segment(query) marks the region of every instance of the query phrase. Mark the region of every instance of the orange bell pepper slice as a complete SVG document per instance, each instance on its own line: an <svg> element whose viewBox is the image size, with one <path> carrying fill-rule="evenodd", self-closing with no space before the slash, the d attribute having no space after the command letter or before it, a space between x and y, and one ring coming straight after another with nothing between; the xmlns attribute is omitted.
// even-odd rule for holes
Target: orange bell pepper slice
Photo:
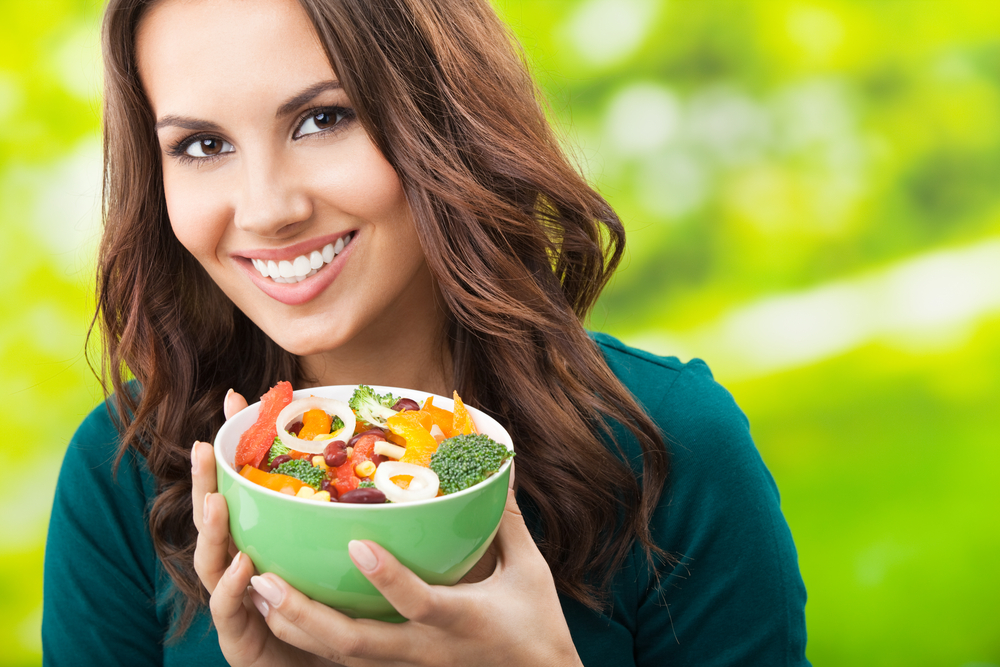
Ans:
<svg viewBox="0 0 1000 667"><path fill-rule="evenodd" d="M298 435L299 438L305 440L311 440L317 435L325 435L331 433L332 419L323 409L313 409L305 412L303 416L303 425Z"/></svg>
<svg viewBox="0 0 1000 667"><path fill-rule="evenodd" d="M454 416L452 412L433 405L433 396L429 396L426 400L422 410L431 414L434 423L441 429L446 439L458 434L454 429Z"/></svg>
<svg viewBox="0 0 1000 667"><path fill-rule="evenodd" d="M431 455L436 451L438 444L436 440L429 432L433 424L433 416L428 412L420 410L400 412L388 418L387 425L393 433L404 438L406 451L400 461L425 467L429 467Z"/></svg>
<svg viewBox="0 0 1000 667"><path fill-rule="evenodd" d="M293 494L298 492L305 485L302 481L290 476L277 473L267 473L248 464L243 466L240 471L240 475L257 484L269 489L280 492L286 487L292 489Z"/></svg>
<svg viewBox="0 0 1000 667"><path fill-rule="evenodd" d="M464 434L466 435L478 433L477 429L471 415L466 408L456 391L453 392L454 404L454 416L453 429L456 434Z"/></svg>

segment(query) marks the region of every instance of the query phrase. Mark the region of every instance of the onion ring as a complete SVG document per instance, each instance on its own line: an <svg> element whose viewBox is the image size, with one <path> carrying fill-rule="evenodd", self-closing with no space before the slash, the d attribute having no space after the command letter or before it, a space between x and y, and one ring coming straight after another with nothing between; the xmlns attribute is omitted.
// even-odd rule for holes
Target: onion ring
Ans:
<svg viewBox="0 0 1000 667"><path fill-rule="evenodd" d="M293 401L283 408L276 419L276 429L278 437L284 445L293 450L313 454L322 454L326 445L335 440L342 439L339 434L346 433L353 435L356 424L355 414L347 404L335 399L311 396ZM301 439L287 431L285 427L296 418L311 409L320 409L330 415L338 417L344 422L344 427L336 432L331 434L329 438L318 440L307 440Z"/></svg>
<svg viewBox="0 0 1000 667"><path fill-rule="evenodd" d="M387 499L394 503L403 503L429 499L436 497L439 489L439 479L435 472L422 466L394 461L384 461L378 466L373 480L376 488L384 493ZM409 488L404 489L395 484L391 478L402 475L408 475L412 477Z"/></svg>

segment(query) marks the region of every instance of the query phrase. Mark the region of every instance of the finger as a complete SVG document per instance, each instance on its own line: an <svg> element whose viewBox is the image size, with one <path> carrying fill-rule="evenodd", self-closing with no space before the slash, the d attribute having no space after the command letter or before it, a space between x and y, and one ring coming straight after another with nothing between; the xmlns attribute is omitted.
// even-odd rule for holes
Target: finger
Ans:
<svg viewBox="0 0 1000 667"><path fill-rule="evenodd" d="M248 403L243 396L230 388L224 400L224 415L227 420L231 418L243 409L247 407Z"/></svg>
<svg viewBox="0 0 1000 667"><path fill-rule="evenodd" d="M232 645L238 642L247 631L250 618L248 610L244 604L245 596L254 568L250 558L238 552L230 565L219 579L212 593L210 604L211 613L221 641Z"/></svg>
<svg viewBox="0 0 1000 667"><path fill-rule="evenodd" d="M194 566L196 572L208 591L212 594L230 563L229 547L230 543L228 508L224 497L216 492L206 495L203 502L204 512L201 529L198 534L194 556Z"/></svg>
<svg viewBox="0 0 1000 667"><path fill-rule="evenodd" d="M214 450L212 444L196 441L191 451L192 469L192 503L193 517L196 528L201 531L204 500L207 493L214 493L217 489L217 483Z"/></svg>
<svg viewBox="0 0 1000 667"><path fill-rule="evenodd" d="M261 611L267 611L266 621L273 634L284 642L336 662L358 664L353 658L378 657L384 658L396 655L395 651L412 644L411 640L399 639L405 632L404 626L376 621L352 619L338 611L312 600L289 585L272 572L250 579L254 590L252 597L261 598L266 605Z"/></svg>
<svg viewBox="0 0 1000 667"><path fill-rule="evenodd" d="M440 588L431 586L422 580L410 570L404 566L391 554L376 543L366 540L351 540L348 545L349 554L352 560L365 576L403 617L418 622L431 624L442 621L447 611L447 603L440 594Z"/></svg>
<svg viewBox="0 0 1000 667"><path fill-rule="evenodd" d="M542 557L526 525L516 500L516 494L513 489L509 489L506 503L498 532L494 542L497 547L497 555L498 565L510 564L520 558L528 558L535 560Z"/></svg>

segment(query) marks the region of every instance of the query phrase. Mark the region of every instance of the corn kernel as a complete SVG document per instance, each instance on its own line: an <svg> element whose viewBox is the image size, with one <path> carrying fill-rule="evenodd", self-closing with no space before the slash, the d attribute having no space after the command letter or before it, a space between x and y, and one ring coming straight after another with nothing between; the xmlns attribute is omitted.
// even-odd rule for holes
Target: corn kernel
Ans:
<svg viewBox="0 0 1000 667"><path fill-rule="evenodd" d="M316 494L315 490L311 487L307 486L303 486L295 495L300 498L312 498Z"/></svg>
<svg viewBox="0 0 1000 667"><path fill-rule="evenodd" d="M376 470L376 465L370 461L365 461L355 467L355 472L358 477L367 478L374 474Z"/></svg>
<svg viewBox="0 0 1000 667"><path fill-rule="evenodd" d="M331 497L328 491L322 491L315 493L312 497L313 500L325 502L330 502Z"/></svg>
<svg viewBox="0 0 1000 667"><path fill-rule="evenodd" d="M326 433L328 434L318 434L313 437L312 440L317 441L326 440L330 438L332 434Z"/></svg>
<svg viewBox="0 0 1000 667"><path fill-rule="evenodd" d="M324 470L328 470L328 467L326 463L323 455L316 455L312 457L312 466L320 468Z"/></svg>
<svg viewBox="0 0 1000 667"><path fill-rule="evenodd" d="M346 452L347 456L350 460L353 454L353 447L348 447L346 448Z"/></svg>

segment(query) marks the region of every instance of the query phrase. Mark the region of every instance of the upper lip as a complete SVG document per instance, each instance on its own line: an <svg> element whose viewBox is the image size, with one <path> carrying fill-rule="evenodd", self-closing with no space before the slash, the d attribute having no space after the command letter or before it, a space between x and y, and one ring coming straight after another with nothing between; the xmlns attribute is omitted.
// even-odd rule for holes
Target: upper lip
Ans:
<svg viewBox="0 0 1000 667"><path fill-rule="evenodd" d="M355 230L347 230L309 239L289 246L279 248L264 248L233 251L230 256L241 257L252 259L280 261L285 260L294 260L297 256L308 255L313 251L320 251L328 244L333 243Z"/></svg>

